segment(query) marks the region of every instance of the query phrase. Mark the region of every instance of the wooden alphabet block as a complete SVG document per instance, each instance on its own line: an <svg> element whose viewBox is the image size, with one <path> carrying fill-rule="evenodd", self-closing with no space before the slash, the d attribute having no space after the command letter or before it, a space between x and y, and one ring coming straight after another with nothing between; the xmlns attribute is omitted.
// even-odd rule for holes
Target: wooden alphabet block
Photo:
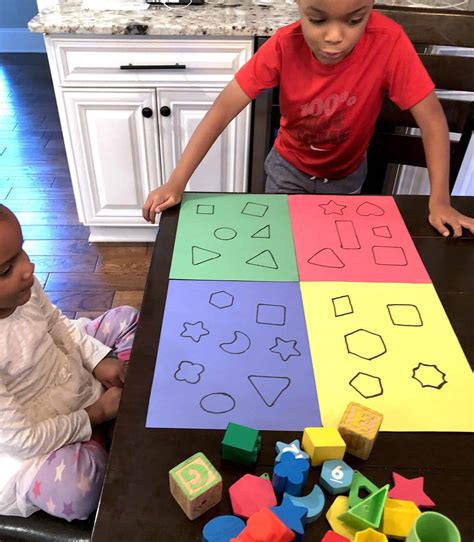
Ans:
<svg viewBox="0 0 474 542"><path fill-rule="evenodd" d="M365 460L369 457L378 434L383 418L382 414L352 401L347 407L343 415L339 424L338 429L347 446L347 452L361 459Z"/></svg>
<svg viewBox="0 0 474 542"><path fill-rule="evenodd" d="M305 428L302 441L302 447L308 454L310 458L312 466L316 466L321 465L324 461L332 459L343 459L346 448L346 444L339 433L337 429L328 427L311 427Z"/></svg>
<svg viewBox="0 0 474 542"><path fill-rule="evenodd" d="M221 476L203 453L198 452L181 463L169 471L169 475L170 491L189 519L193 520L208 510L222 500L222 480Z"/></svg>

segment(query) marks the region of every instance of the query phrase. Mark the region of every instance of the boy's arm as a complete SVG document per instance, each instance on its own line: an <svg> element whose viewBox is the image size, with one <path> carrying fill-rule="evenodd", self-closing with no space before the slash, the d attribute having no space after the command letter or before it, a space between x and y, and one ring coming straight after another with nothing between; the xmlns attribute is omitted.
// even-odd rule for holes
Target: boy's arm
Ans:
<svg viewBox="0 0 474 542"><path fill-rule="evenodd" d="M449 132L446 119L440 103L433 91L427 97L410 109L421 131L430 181L431 189L429 203L429 223L444 236L449 236L449 230L445 227L448 223L453 229L454 237L462 236L462 226L474 233L474 219L461 214L451 206L449 191L449 169L450 151Z"/></svg>
<svg viewBox="0 0 474 542"><path fill-rule="evenodd" d="M178 203L189 179L218 137L228 125L251 101L234 78L219 95L212 106L197 127L185 148L175 168L166 184L150 192L143 208L143 217L148 221L154 223L156 214Z"/></svg>

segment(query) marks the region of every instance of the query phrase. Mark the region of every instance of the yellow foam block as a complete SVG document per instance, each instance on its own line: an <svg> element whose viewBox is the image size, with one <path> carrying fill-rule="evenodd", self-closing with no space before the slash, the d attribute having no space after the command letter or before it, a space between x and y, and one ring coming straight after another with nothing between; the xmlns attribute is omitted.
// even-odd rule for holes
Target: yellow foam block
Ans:
<svg viewBox="0 0 474 542"><path fill-rule="evenodd" d="M302 441L302 447L310 457L312 467L313 466L321 465L325 460L339 459L343 459L346 448L346 445L337 429L330 427L310 427L305 428Z"/></svg>
<svg viewBox="0 0 474 542"><path fill-rule="evenodd" d="M404 540L407 537L417 516L421 514L421 512L414 502L388 498L385 503L381 531L391 538Z"/></svg>
<svg viewBox="0 0 474 542"><path fill-rule="evenodd" d="M355 536L354 542L388 542L387 538L385 535L370 528L366 529L367 530L357 532Z"/></svg>
<svg viewBox="0 0 474 542"><path fill-rule="evenodd" d="M352 541L353 541L356 533L356 530L350 527L337 518L342 514L348 511L348 497L342 496L338 496L328 510L326 514L326 518L331 527L333 531L340 535L345 537Z"/></svg>

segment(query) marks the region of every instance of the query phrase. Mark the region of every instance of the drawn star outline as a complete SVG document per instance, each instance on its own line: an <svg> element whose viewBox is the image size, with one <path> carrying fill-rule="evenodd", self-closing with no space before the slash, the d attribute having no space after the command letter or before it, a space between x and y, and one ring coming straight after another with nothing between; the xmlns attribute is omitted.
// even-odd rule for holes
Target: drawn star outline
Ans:
<svg viewBox="0 0 474 542"><path fill-rule="evenodd" d="M184 328L180 335L182 337L191 338L195 342L199 342L202 337L209 334L209 330L205 329L202 320L197 322L193 323L186 322L183 324Z"/></svg>
<svg viewBox="0 0 474 542"><path fill-rule="evenodd" d="M295 356L300 356L301 352L296 349L296 345L297 341L295 340L289 340L287 341L279 337L276 337L274 345L270 349L270 351L279 354L283 361L287 361L290 357Z"/></svg>

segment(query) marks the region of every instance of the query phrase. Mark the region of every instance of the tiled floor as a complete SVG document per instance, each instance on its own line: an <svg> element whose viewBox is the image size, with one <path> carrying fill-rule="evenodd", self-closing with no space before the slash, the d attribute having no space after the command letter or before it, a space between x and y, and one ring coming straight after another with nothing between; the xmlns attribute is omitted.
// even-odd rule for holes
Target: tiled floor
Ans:
<svg viewBox="0 0 474 542"><path fill-rule="evenodd" d="M52 301L71 317L86 315L93 316L113 306L128 304L140 308L152 247L146 243L122 244L92 244L88 242L88 230L78 222L59 121L46 54L0 54L0 201L16 213L22 225L26 251L36 266L36 274Z"/></svg>

